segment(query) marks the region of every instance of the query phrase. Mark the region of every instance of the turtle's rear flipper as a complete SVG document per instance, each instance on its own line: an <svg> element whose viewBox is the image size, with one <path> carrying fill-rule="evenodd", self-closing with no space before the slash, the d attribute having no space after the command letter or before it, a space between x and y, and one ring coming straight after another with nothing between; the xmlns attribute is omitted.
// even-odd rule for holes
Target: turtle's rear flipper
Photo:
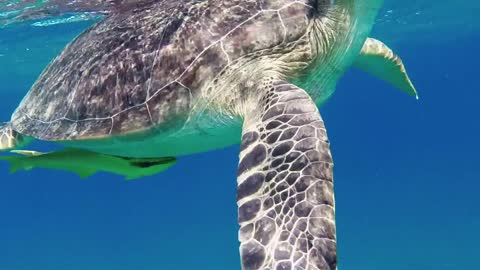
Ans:
<svg viewBox="0 0 480 270"><path fill-rule="evenodd" d="M387 82L410 95L418 98L418 93L410 79L400 57L393 52L387 45L380 41L372 38L368 38L363 47L360 54L355 61L354 66L375 76Z"/></svg>
<svg viewBox="0 0 480 270"><path fill-rule="evenodd" d="M14 149L22 146L26 144L27 142L24 136L20 134L13 130L10 123L0 123L0 151L6 151Z"/></svg>

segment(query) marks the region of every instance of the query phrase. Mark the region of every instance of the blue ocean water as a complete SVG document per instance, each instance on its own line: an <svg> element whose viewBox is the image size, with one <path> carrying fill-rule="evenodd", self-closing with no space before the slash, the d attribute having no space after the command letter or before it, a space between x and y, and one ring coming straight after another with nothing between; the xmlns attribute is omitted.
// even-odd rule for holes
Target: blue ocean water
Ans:
<svg viewBox="0 0 480 270"><path fill-rule="evenodd" d="M480 143L478 70L480 35L479 27L465 14L464 21L455 17L435 20L435 13L449 14L443 9L412 10L401 5L383 10L373 36L386 42L402 57L421 97L419 101L360 71L351 69L340 82L334 97L321 108L328 130L335 162L335 181L339 269L368 270L426 270L480 270L478 258L480 238ZM37 170L9 175L7 164L0 163L0 270L76 270L239 269L236 212L236 174L238 145L227 149L179 158L179 163L163 174L130 182L109 174L100 174L84 180L67 173L45 170ZM0 29L0 119L8 120L12 111L49 61L78 33L89 26L91 21L42 27L24 24ZM408 15L423 12L442 25L403 24L398 9ZM29 148L46 150L54 146L37 143Z"/></svg>

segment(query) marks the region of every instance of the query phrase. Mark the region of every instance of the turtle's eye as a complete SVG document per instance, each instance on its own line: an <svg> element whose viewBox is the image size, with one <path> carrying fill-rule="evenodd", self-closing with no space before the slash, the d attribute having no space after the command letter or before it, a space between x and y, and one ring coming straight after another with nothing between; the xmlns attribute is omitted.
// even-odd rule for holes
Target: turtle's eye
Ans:
<svg viewBox="0 0 480 270"><path fill-rule="evenodd" d="M311 0L311 6L314 7L315 11L314 10L316 16L322 16L326 14L328 10L332 8L332 7L335 3L335 0Z"/></svg>

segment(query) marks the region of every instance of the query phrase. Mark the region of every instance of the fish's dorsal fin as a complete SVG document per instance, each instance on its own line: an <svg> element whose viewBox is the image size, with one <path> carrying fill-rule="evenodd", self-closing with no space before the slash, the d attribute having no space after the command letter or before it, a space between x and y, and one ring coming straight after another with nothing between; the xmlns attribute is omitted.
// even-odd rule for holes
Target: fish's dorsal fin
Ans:
<svg viewBox="0 0 480 270"><path fill-rule="evenodd" d="M170 157L148 158L140 158L118 157L128 162L132 169L125 177L126 180L135 180L146 176L150 176L164 171L174 165L178 160L174 157Z"/></svg>
<svg viewBox="0 0 480 270"><path fill-rule="evenodd" d="M379 78L387 82L412 96L414 96L418 99L418 93L415 88L408 75L404 65L400 57L393 52L387 45L380 41L372 38L368 38L365 43L359 55L355 61L354 66Z"/></svg>

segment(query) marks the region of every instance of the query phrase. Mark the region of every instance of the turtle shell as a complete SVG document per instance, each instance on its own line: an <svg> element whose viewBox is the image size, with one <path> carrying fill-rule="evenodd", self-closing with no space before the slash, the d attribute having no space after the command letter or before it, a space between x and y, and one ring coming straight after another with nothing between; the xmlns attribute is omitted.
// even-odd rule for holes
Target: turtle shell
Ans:
<svg viewBox="0 0 480 270"><path fill-rule="evenodd" d="M144 132L154 129L178 128L184 124L203 87L213 80L227 67L239 59L249 56L254 59L255 53L280 46L286 46L301 38L307 32L308 18L314 8L310 1L272 0L214 0L206 1L182 0L178 1L160 0L155 3L111 14L74 39L46 69L33 86L12 117L12 126L20 133L43 140L72 140L95 139L127 134Z"/></svg>

